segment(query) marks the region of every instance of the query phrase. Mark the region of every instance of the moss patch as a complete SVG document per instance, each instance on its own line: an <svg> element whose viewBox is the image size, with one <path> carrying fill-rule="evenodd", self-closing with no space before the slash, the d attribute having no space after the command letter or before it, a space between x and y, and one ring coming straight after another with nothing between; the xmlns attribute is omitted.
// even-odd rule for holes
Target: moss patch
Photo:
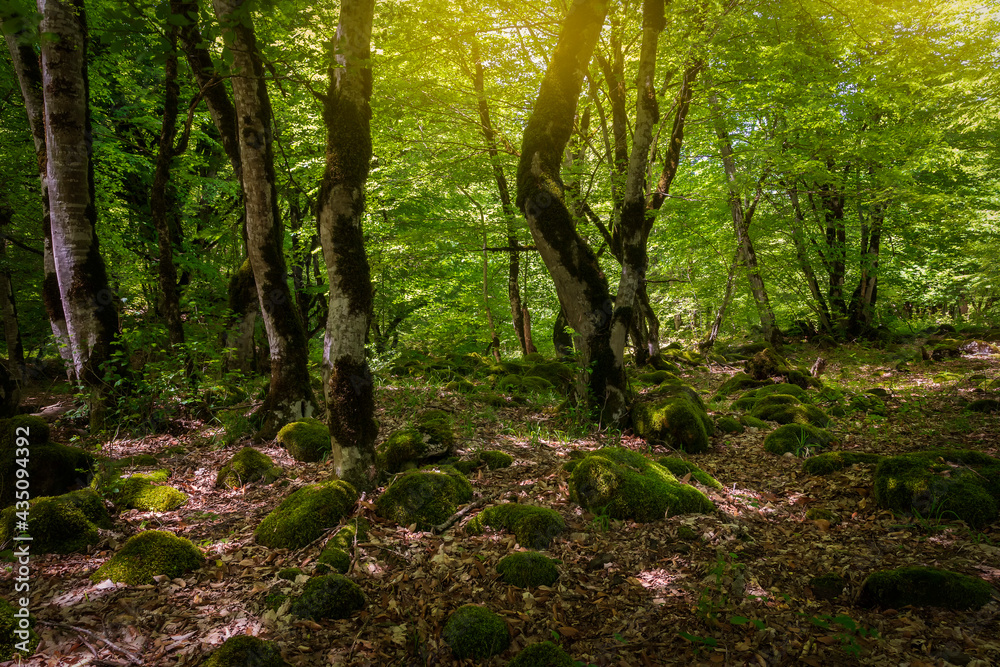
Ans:
<svg viewBox="0 0 1000 667"><path fill-rule="evenodd" d="M299 568L285 568L280 570L277 574L278 578L289 581L294 581L303 571Z"/></svg>
<svg viewBox="0 0 1000 667"><path fill-rule="evenodd" d="M522 650L508 663L508 667L574 667L577 663L562 648L551 642L546 641L529 645Z"/></svg>
<svg viewBox="0 0 1000 667"><path fill-rule="evenodd" d="M669 470L633 451L622 448L603 448L592 453L581 461L572 472L569 491L571 499L594 513L605 513L614 519L631 519L642 522L657 521L666 516L687 513L706 513L714 510L714 505L703 493L692 486L680 483Z"/></svg>
<svg viewBox="0 0 1000 667"><path fill-rule="evenodd" d="M771 427L768 423L758 418L748 415L744 415L739 418L740 423L749 428L756 428L761 429Z"/></svg>
<svg viewBox="0 0 1000 667"><path fill-rule="evenodd" d="M735 418L728 416L721 416L716 421L716 428L720 431L724 433L736 434L741 433L745 430L743 425Z"/></svg>
<svg viewBox="0 0 1000 667"><path fill-rule="evenodd" d="M822 453L807 459L803 467L804 471L812 475L825 475L855 464L870 464L879 462L883 457L875 454L838 451Z"/></svg>
<svg viewBox="0 0 1000 667"><path fill-rule="evenodd" d="M479 453L478 458L485 463L490 470L509 467L513 462L513 457L505 452L497 450L487 450Z"/></svg>
<svg viewBox="0 0 1000 667"><path fill-rule="evenodd" d="M31 551L38 553L61 553L85 552L88 546L97 544L99 540L97 528L111 528L111 522L102 500L93 489L83 489L61 496L31 500L28 515L28 533L32 536ZM0 544L15 536L16 512L14 507L5 509L0 519Z"/></svg>
<svg viewBox="0 0 1000 667"><path fill-rule="evenodd" d="M164 531L150 530L133 536L95 572L89 578L96 583L106 579L131 585L152 584L155 575L165 575L173 579L202 566L204 558L201 552L188 540Z"/></svg>
<svg viewBox="0 0 1000 667"><path fill-rule="evenodd" d="M30 491L33 497L49 497L63 495L72 489L87 485L95 460L92 455L80 449L49 442L49 425L40 418L27 415L20 415L0 420L0 508L12 505L15 499L15 461L19 439L27 429L30 454L27 468L31 485Z"/></svg>
<svg viewBox="0 0 1000 667"><path fill-rule="evenodd" d="M899 569L876 572L869 575L863 584L858 599L859 606L868 607L897 608L908 605L941 607L960 610L980 608L990 600L993 590L988 583L979 578L945 570L927 567L904 567Z"/></svg>
<svg viewBox="0 0 1000 667"><path fill-rule="evenodd" d="M533 588L539 586L550 586L559 578L559 572L556 566L557 562L537 552L531 551L512 553L501 559L497 566L497 571L505 583L523 588Z"/></svg>
<svg viewBox="0 0 1000 667"><path fill-rule="evenodd" d="M509 646L510 638L506 623L503 618L486 608L478 605L468 604L458 608L449 618L442 632L442 638L451 648L456 657L463 659L470 658L478 660L484 660L505 651Z"/></svg>
<svg viewBox="0 0 1000 667"><path fill-rule="evenodd" d="M20 629L20 620L14 616L16 609L4 599L0 597L0 661L10 660L19 655L26 658L34 653L39 643L39 637L33 628L35 622L34 617L29 615L27 629ZM21 651L16 648L20 643L27 650Z"/></svg>
<svg viewBox="0 0 1000 667"><path fill-rule="evenodd" d="M840 596L846 586L846 582L844 578L834 573L830 573L810 579L809 585L812 590L815 597L822 600L833 600Z"/></svg>
<svg viewBox="0 0 1000 667"><path fill-rule="evenodd" d="M734 375L723 383L717 391L713 400L719 400L745 390L756 388L773 383L769 380L758 380L743 372L739 372Z"/></svg>
<svg viewBox="0 0 1000 667"><path fill-rule="evenodd" d="M632 413L636 433L645 440L670 444L690 453L699 453L707 451L710 443L709 439L714 431L714 426L705 409L704 404L694 391L688 386L675 384L676 385L662 385L656 390L653 400L635 405Z"/></svg>
<svg viewBox="0 0 1000 667"><path fill-rule="evenodd" d="M817 406L806 404L800 404L796 398L779 394L762 397L750 412L750 416L763 420L772 421L782 424L810 424L814 426L825 427L829 425L831 421L830 417Z"/></svg>
<svg viewBox="0 0 1000 667"><path fill-rule="evenodd" d="M472 488L467 479L452 466L437 466L416 471L412 471L398 475L376 501L376 511L379 516L392 520L404 526L415 524L422 529L442 523L454 513L458 505L472 499Z"/></svg>
<svg viewBox="0 0 1000 667"><path fill-rule="evenodd" d="M716 479L691 462L677 457L661 457L655 461L666 469L678 479L690 474L692 479L706 487L718 490L723 488L723 485Z"/></svg>
<svg viewBox="0 0 1000 667"><path fill-rule="evenodd" d="M1000 412L1000 401L992 399L978 399L971 402L966 409L970 411L984 413L995 413Z"/></svg>
<svg viewBox="0 0 1000 667"><path fill-rule="evenodd" d="M281 469L275 466L271 458L251 447L245 447L234 455L219 471L216 480L216 487L227 486L234 489L246 484L261 481L268 485L281 476Z"/></svg>
<svg viewBox="0 0 1000 667"><path fill-rule="evenodd" d="M829 432L811 425L795 423L781 426L766 437L764 443L764 450L770 453L781 455L789 452L799 456L805 456L809 450L828 446L835 440Z"/></svg>
<svg viewBox="0 0 1000 667"><path fill-rule="evenodd" d="M317 571L320 572L328 570L333 570L341 574L346 574L350 568L351 562L351 556L344 550L328 543L321 552L317 560Z"/></svg>
<svg viewBox="0 0 1000 667"><path fill-rule="evenodd" d="M119 508L161 512L174 510L185 504L188 496L174 487L159 484L169 479L169 471L165 469L148 473L137 473L125 479L118 479L106 485L111 491L111 500Z"/></svg>
<svg viewBox="0 0 1000 667"><path fill-rule="evenodd" d="M276 439L289 453L295 460L303 462L316 462L321 460L331 451L331 441L329 429L326 424L317 419L311 418L289 423L279 430Z"/></svg>
<svg viewBox="0 0 1000 667"><path fill-rule="evenodd" d="M229 639L217 649L202 663L200 667L284 667L288 664L284 660L278 647L273 643L252 636L244 635Z"/></svg>
<svg viewBox="0 0 1000 667"><path fill-rule="evenodd" d="M348 618L351 614L364 608L366 603L363 593L358 585L340 574L332 574L312 578L306 584L301 595L290 607L290 613L295 616L315 620Z"/></svg>
<svg viewBox="0 0 1000 667"><path fill-rule="evenodd" d="M432 445L438 445L450 451L455 444L454 421L451 415L444 411L436 409L430 409L419 413L415 423L415 428L427 437L427 442Z"/></svg>
<svg viewBox="0 0 1000 667"><path fill-rule="evenodd" d="M356 502L358 495L353 486L341 480L335 480L306 486L290 494L278 507L265 517L254 533L256 542L268 547L295 549L305 546L322 535L323 531L338 524Z"/></svg>
<svg viewBox="0 0 1000 667"><path fill-rule="evenodd" d="M565 530L565 522L555 510L526 504L508 503L487 508L466 524L466 530L473 534L481 533L484 527L507 530L513 533L521 546L536 549L546 549L553 539Z"/></svg>

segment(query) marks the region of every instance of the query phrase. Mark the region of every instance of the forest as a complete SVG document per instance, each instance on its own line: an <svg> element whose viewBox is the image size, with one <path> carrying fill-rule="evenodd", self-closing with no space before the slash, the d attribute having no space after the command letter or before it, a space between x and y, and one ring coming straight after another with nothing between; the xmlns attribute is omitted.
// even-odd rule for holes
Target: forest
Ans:
<svg viewBox="0 0 1000 667"><path fill-rule="evenodd" d="M886 665L987 667L1000 664L1000 236L1000 5L994 0L420 0L0 0L0 583L0 662L38 666L587 665Z"/></svg>

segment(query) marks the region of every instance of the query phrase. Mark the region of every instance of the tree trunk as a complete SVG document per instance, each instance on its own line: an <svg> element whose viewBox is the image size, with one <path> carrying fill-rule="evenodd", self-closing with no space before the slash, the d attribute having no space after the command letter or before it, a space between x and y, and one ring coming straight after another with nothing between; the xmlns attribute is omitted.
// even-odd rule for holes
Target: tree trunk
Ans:
<svg viewBox="0 0 1000 667"><path fill-rule="evenodd" d="M731 302L732 295L735 282L735 274L738 266L740 254L739 246L737 247L730 263L723 300L717 311L710 331L706 339L698 345L702 352L713 348L720 332L725 315Z"/></svg>
<svg viewBox="0 0 1000 667"><path fill-rule="evenodd" d="M489 286L487 236L484 231L483 238L483 296L484 306L487 317L490 340L490 348L497 364L501 363L500 346L500 341L497 335L491 308L489 302Z"/></svg>
<svg viewBox="0 0 1000 667"><path fill-rule="evenodd" d="M45 137L43 87L41 71L36 53L26 40L30 37L24 17L3 12L0 16L0 28L4 32L13 66L19 82L33 140L41 189L43 240L43 271L42 298L59 354L63 361L68 379L72 382L76 381L75 369L66 320L61 300L53 255Z"/></svg>
<svg viewBox="0 0 1000 667"><path fill-rule="evenodd" d="M223 34L232 51L234 74L232 80L235 107L239 125L239 149L246 214L248 255L256 282L263 320L270 348L270 383L264 403L260 409L261 427L256 439L270 439L288 422L313 416L317 409L309 379L307 344L303 326L288 284L276 190L273 154L272 112L254 32L251 13L242 0L213 0L215 11L223 28Z"/></svg>
<svg viewBox="0 0 1000 667"><path fill-rule="evenodd" d="M554 323L552 340L557 357L561 359L568 359L573 355L574 351L572 334L565 330L569 323L564 311L561 307Z"/></svg>
<svg viewBox="0 0 1000 667"><path fill-rule="evenodd" d="M846 278L846 228L844 220L845 197L840 188L828 182L819 185L820 198L823 204L826 227L825 231L827 251L826 258L829 274L829 287L828 296L832 319L839 333L843 334L847 324L848 311L844 289ZM832 179L834 166L831 160L827 166Z"/></svg>
<svg viewBox="0 0 1000 667"><path fill-rule="evenodd" d="M82 0L38 0L38 8L41 15L40 32L52 36L42 42L41 55L44 98L45 132L53 256L61 300L66 319L76 378L90 390L91 426L102 429L106 397L103 379L105 362L110 360L118 325L116 299L109 286L104 263L99 251L96 229L97 213L95 203L87 68L87 28Z"/></svg>
<svg viewBox="0 0 1000 667"><path fill-rule="evenodd" d="M480 55L478 42L474 41L472 55L476 67L473 79L474 89L477 95L481 131L486 142L492 171L500 198L505 222L509 252L508 277L508 294L513 327L523 355L528 355L519 286L519 244L516 233L515 222L519 216L510 198L508 183L501 164L484 84L484 71Z"/></svg>
<svg viewBox="0 0 1000 667"><path fill-rule="evenodd" d="M326 164L319 199L318 226L328 273L329 306L324 348L324 383L336 474L361 489L373 489L377 481L375 450L377 427L374 417L373 385L365 353L365 339L373 313L373 291L361 224L372 151L370 127L372 82L370 47L374 0L342 0L338 28L330 50L329 85L324 104L324 119L327 130Z"/></svg>
<svg viewBox="0 0 1000 667"><path fill-rule="evenodd" d="M877 298L878 269L880 246L884 216L884 205L880 202L873 204L869 219L869 224L863 227L859 282L852 300L849 330L856 335L863 334L873 329L875 309Z"/></svg>
<svg viewBox="0 0 1000 667"><path fill-rule="evenodd" d="M805 222L798 197L798 190L793 186L788 188L788 192L792 207L795 220L795 226L791 232L796 251L797 260L805 278L811 294L816 304L815 309L819 318L821 330L827 333L832 333L829 310L820 288L815 273L809 260L804 237L804 230Z"/></svg>
<svg viewBox="0 0 1000 667"><path fill-rule="evenodd" d="M6 255L7 236L6 231L12 220L13 211L5 201L0 201L0 308L2 315L4 334L8 355L8 369L13 381L19 384L23 383L25 379L25 362L23 346L20 332L15 297Z"/></svg>
<svg viewBox="0 0 1000 667"><path fill-rule="evenodd" d="M533 110L524 133L517 177L517 205L526 216L534 241L554 281L560 302L571 325L579 337L581 368L588 373L587 383L590 405L601 412L602 423L619 425L627 414L623 377L610 344L610 316L613 310L606 279L592 250L576 231L572 214L566 206L560 172L564 149L570 137L583 78L606 14L606 4L599 0L576 0L569 10L555 50L552 55Z"/></svg>

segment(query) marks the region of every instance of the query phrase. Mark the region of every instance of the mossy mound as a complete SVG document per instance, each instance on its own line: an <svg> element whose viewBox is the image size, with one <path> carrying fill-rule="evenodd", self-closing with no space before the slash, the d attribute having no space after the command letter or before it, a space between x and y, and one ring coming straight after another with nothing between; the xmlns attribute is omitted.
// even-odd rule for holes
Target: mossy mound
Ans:
<svg viewBox="0 0 1000 667"><path fill-rule="evenodd" d="M723 488L723 485L716 479L691 462L680 458L667 456L657 459L655 462L664 467L677 478L680 479L689 474L696 481L706 487L717 490Z"/></svg>
<svg viewBox="0 0 1000 667"><path fill-rule="evenodd" d="M569 489L571 499L592 512L603 513L614 519L630 519L641 522L657 521L666 516L687 513L706 513L714 510L714 505L703 493L692 486L680 483L669 470L628 449L610 447L595 451L581 461L572 472Z"/></svg>
<svg viewBox="0 0 1000 667"><path fill-rule="evenodd" d="M324 531L340 522L357 500L358 494L352 485L340 479L306 486L295 491L279 504L277 508L267 515L254 532L256 542L268 547L294 549L301 548L321 536Z"/></svg>
<svg viewBox="0 0 1000 667"><path fill-rule="evenodd" d="M705 364L705 356L696 351L668 347L661 351L661 356L665 359L669 359L675 362L679 362L688 366L699 366Z"/></svg>
<svg viewBox="0 0 1000 667"><path fill-rule="evenodd" d="M277 442L283 446L295 460L302 462L315 462L320 461L331 452L331 438L327 425L318 419L309 418L304 420L292 422L281 428L276 437Z"/></svg>
<svg viewBox="0 0 1000 667"><path fill-rule="evenodd" d="M864 607L899 608L907 605L940 607L959 610L978 609L988 603L992 595L992 588L985 580L946 570L927 567L904 567L899 569L876 572L868 576L864 582L858 596L858 605Z"/></svg>
<svg viewBox="0 0 1000 667"><path fill-rule="evenodd" d="M755 391L751 391L734 401L731 407L735 410L738 410L750 412L759 406L794 405L798 405L802 402L795 396L786 394L774 393L760 397Z"/></svg>
<svg viewBox="0 0 1000 667"><path fill-rule="evenodd" d="M772 395L788 395L796 397L800 402L805 403L810 402L810 396L807 390L798 385L789 383L778 383L761 386L753 392L758 399Z"/></svg>
<svg viewBox="0 0 1000 667"><path fill-rule="evenodd" d="M641 382L653 385L658 385L664 382L669 382L673 383L680 382L680 380L675 374L665 370L658 370L639 374L636 379Z"/></svg>
<svg viewBox="0 0 1000 667"><path fill-rule="evenodd" d="M577 663L562 648L551 642L546 641L529 645L523 649L508 663L508 667L574 667Z"/></svg>
<svg viewBox="0 0 1000 667"><path fill-rule="evenodd" d="M349 579L339 574L331 574L312 578L306 584L300 596L290 607L290 613L297 617L315 620L348 618L351 614L364 608L366 603L364 595L360 587Z"/></svg>
<svg viewBox="0 0 1000 667"><path fill-rule="evenodd" d="M782 455L789 452L802 457L810 450L829 446L835 440L829 432L811 425L795 423L782 426L771 433L765 438L764 447L765 451L773 454Z"/></svg>
<svg viewBox="0 0 1000 667"><path fill-rule="evenodd" d="M969 411L984 413L995 413L1000 412L1000 401L992 399L978 399L971 402L966 408Z"/></svg>
<svg viewBox="0 0 1000 667"><path fill-rule="evenodd" d="M18 448L23 448L24 440L18 443L18 438L25 437L30 449L27 468L31 497L49 497L62 495L73 489L87 485L95 460L91 454L77 448L49 442L49 426L43 419L27 415L18 415L7 419L0 419L0 508L8 507L15 502L15 461Z"/></svg>
<svg viewBox="0 0 1000 667"><path fill-rule="evenodd" d="M721 416L716 421L716 429L724 433L735 434L741 433L745 430L743 425L735 418L728 416Z"/></svg>
<svg viewBox="0 0 1000 667"><path fill-rule="evenodd" d="M187 502L188 496L174 487L159 484L169 478L169 470L161 470L148 473L136 473L129 477L111 482L107 485L111 491L111 499L117 508L160 512L171 511L182 506Z"/></svg>
<svg viewBox="0 0 1000 667"><path fill-rule="evenodd" d="M749 428L756 428L761 429L770 427L770 425L765 421L749 415L742 415L739 419L739 423Z"/></svg>
<svg viewBox="0 0 1000 667"><path fill-rule="evenodd" d="M353 518L332 537L326 544L347 551L351 550L354 546L355 542L364 542L367 538L370 525L369 520L362 518Z"/></svg>
<svg viewBox="0 0 1000 667"><path fill-rule="evenodd" d="M876 454L840 451L819 454L807 459L804 463L803 468L806 473L813 475L826 475L856 464L869 464L878 463L883 457Z"/></svg>
<svg viewBox="0 0 1000 667"><path fill-rule="evenodd" d="M438 466L404 473L396 477L376 501L376 513L381 517L392 520L403 526L415 524L421 529L442 523L453 515L459 504L467 502L472 499L472 488L467 479L452 466Z"/></svg>
<svg viewBox="0 0 1000 667"><path fill-rule="evenodd" d="M395 473L405 469L417 468L419 464L428 462L446 455L448 451L430 450L427 445L426 436L414 428L407 428L393 432L383 444L378 447L377 454L380 468L391 473Z"/></svg>
<svg viewBox="0 0 1000 667"><path fill-rule="evenodd" d="M442 632L442 638L451 648L455 656L461 659L471 658L477 660L484 660L505 651L509 647L510 637L506 623L502 617L482 606L468 604L458 608L449 618Z"/></svg>
<svg viewBox="0 0 1000 667"><path fill-rule="evenodd" d="M467 380L463 379L449 381L443 388L447 391L466 394L476 392L476 386Z"/></svg>
<svg viewBox="0 0 1000 667"><path fill-rule="evenodd" d="M811 578L809 584L815 597L822 600L833 600L839 597L846 586L846 580L842 577L834 573L829 573L824 575Z"/></svg>
<svg viewBox="0 0 1000 667"><path fill-rule="evenodd" d="M280 570L277 574L278 578L289 581L294 581L303 571L299 568L285 568Z"/></svg>
<svg viewBox="0 0 1000 667"><path fill-rule="evenodd" d="M764 420L776 422L780 424L790 424L811 425L821 427L827 427L831 422L831 418L821 409L813 405L788 402L784 399L798 400L791 396L774 395L761 398L750 413L750 416Z"/></svg>
<svg viewBox="0 0 1000 667"><path fill-rule="evenodd" d="M883 459L876 468L874 478L874 499L881 508L908 513L918 512L923 517L948 520L959 519L977 528L997 519L1000 506L1000 460L973 450L930 450Z"/></svg>
<svg viewBox="0 0 1000 667"><path fill-rule="evenodd" d="M480 534L484 527L506 530L513 533L521 546L536 549L546 549L553 539L565 530L565 522L555 510L526 504L509 503L490 507L480 513L466 524L467 533Z"/></svg>
<svg viewBox="0 0 1000 667"><path fill-rule="evenodd" d="M508 453L498 450L487 450L479 453L478 458L491 470L509 467L513 462L513 457Z"/></svg>
<svg viewBox="0 0 1000 667"><path fill-rule="evenodd" d="M501 559L497 566L497 570L504 582L511 585L523 588L533 588L539 586L551 586L559 577L557 562L537 552L531 551L512 553Z"/></svg>
<svg viewBox="0 0 1000 667"><path fill-rule="evenodd" d="M540 394L554 390L555 386L545 378L532 376L530 377L518 375L507 375L500 378L496 384L496 390L517 395L525 395Z"/></svg>
<svg viewBox="0 0 1000 667"><path fill-rule="evenodd" d="M205 661L201 663L201 667L285 667L289 664L284 660L278 647L273 643L252 636L244 635L230 638L211 654Z"/></svg>
<svg viewBox="0 0 1000 667"><path fill-rule="evenodd" d="M36 553L57 553L62 554L86 551L88 545L96 545L99 540L97 528L111 528L111 521L103 502L96 492L88 488L55 497L38 498L30 501L27 524L28 532L32 537L31 550ZM0 543L6 542L16 535L16 507L9 507L0 516Z"/></svg>
<svg viewBox="0 0 1000 667"><path fill-rule="evenodd" d="M758 380L743 372L739 372L734 375L723 383L717 391L713 400L719 400L739 392L764 386L773 383L768 379L762 380Z"/></svg>
<svg viewBox="0 0 1000 667"><path fill-rule="evenodd" d="M202 566L205 556L188 540L164 531L150 530L134 535L96 571L89 578L96 583L106 579L131 585L152 584L156 575L165 575L173 579Z"/></svg>
<svg viewBox="0 0 1000 667"><path fill-rule="evenodd" d="M276 480L281 474L281 469L274 464L271 458L251 447L245 447L238 452L222 467L217 475L216 482L217 487L225 486L233 488L260 481L269 484Z"/></svg>
<svg viewBox="0 0 1000 667"><path fill-rule="evenodd" d="M454 419L449 413L438 409L430 409L420 412L415 422L415 427L418 431L426 436L428 445L439 446L450 451L455 444Z"/></svg>
<svg viewBox="0 0 1000 667"><path fill-rule="evenodd" d="M21 619L15 617L16 609L4 599L0 597L0 661L11 660L19 655L24 659L34 654L40 639L33 628L35 623L34 617L29 615L27 620L28 628L21 628Z"/></svg>
<svg viewBox="0 0 1000 667"><path fill-rule="evenodd" d="M793 366L784 358L771 348L766 348L756 353L746 364L746 373L752 378L761 381L777 377L782 378L785 382L799 386L804 389L814 386L821 386L820 381L812 376L804 370Z"/></svg>
<svg viewBox="0 0 1000 667"><path fill-rule="evenodd" d="M524 373L524 377L529 378L542 378L561 391L565 391L571 387L574 379L575 371L573 367L558 361L546 361L534 365L528 368Z"/></svg>
<svg viewBox="0 0 1000 667"><path fill-rule="evenodd" d="M854 412L859 412L884 416L888 415L888 409L883 400L878 396L867 393L850 395L845 402L843 397L837 401L839 403L830 409L830 413L835 416L842 417Z"/></svg>
<svg viewBox="0 0 1000 667"><path fill-rule="evenodd" d="M328 570L332 570L345 575L351 567L351 556L344 550L328 543L321 552L317 559L317 572L324 572Z"/></svg>
<svg viewBox="0 0 1000 667"><path fill-rule="evenodd" d="M957 358L962 355L961 344L959 341L952 339L946 339L935 345L931 348L930 353L931 358L935 361L939 361L950 358Z"/></svg>
<svg viewBox="0 0 1000 667"><path fill-rule="evenodd" d="M632 415L636 433L641 437L649 441L667 443L689 453L700 453L708 450L711 436L714 432L714 424L708 415L703 402L694 390L683 384L665 385L660 386L655 392L652 400L636 404L633 408Z"/></svg>

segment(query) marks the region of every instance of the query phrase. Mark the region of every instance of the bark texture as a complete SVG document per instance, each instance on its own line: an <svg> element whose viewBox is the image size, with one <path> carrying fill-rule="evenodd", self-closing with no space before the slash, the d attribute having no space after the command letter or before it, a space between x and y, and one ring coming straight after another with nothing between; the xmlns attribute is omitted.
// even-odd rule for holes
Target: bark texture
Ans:
<svg viewBox="0 0 1000 667"><path fill-rule="evenodd" d="M332 454L336 473L360 489L373 489L378 475L374 446L378 430L374 416L373 384L365 353L365 339L373 314L373 292L362 227L366 185L372 154L370 124L372 83L370 42L375 0L343 0L338 27L330 52L329 85L324 104L324 119L327 130L326 162L319 199L318 224L328 277L329 291L328 319L324 343L324 382L332 442Z"/></svg>
<svg viewBox="0 0 1000 667"><path fill-rule="evenodd" d="M14 381L21 384L24 380L25 370L25 359L18 319L15 296L11 279L9 261L6 255L7 237L7 230L12 220L13 212L6 202L0 200L0 309L2 316L4 334L8 355L8 370Z"/></svg>

